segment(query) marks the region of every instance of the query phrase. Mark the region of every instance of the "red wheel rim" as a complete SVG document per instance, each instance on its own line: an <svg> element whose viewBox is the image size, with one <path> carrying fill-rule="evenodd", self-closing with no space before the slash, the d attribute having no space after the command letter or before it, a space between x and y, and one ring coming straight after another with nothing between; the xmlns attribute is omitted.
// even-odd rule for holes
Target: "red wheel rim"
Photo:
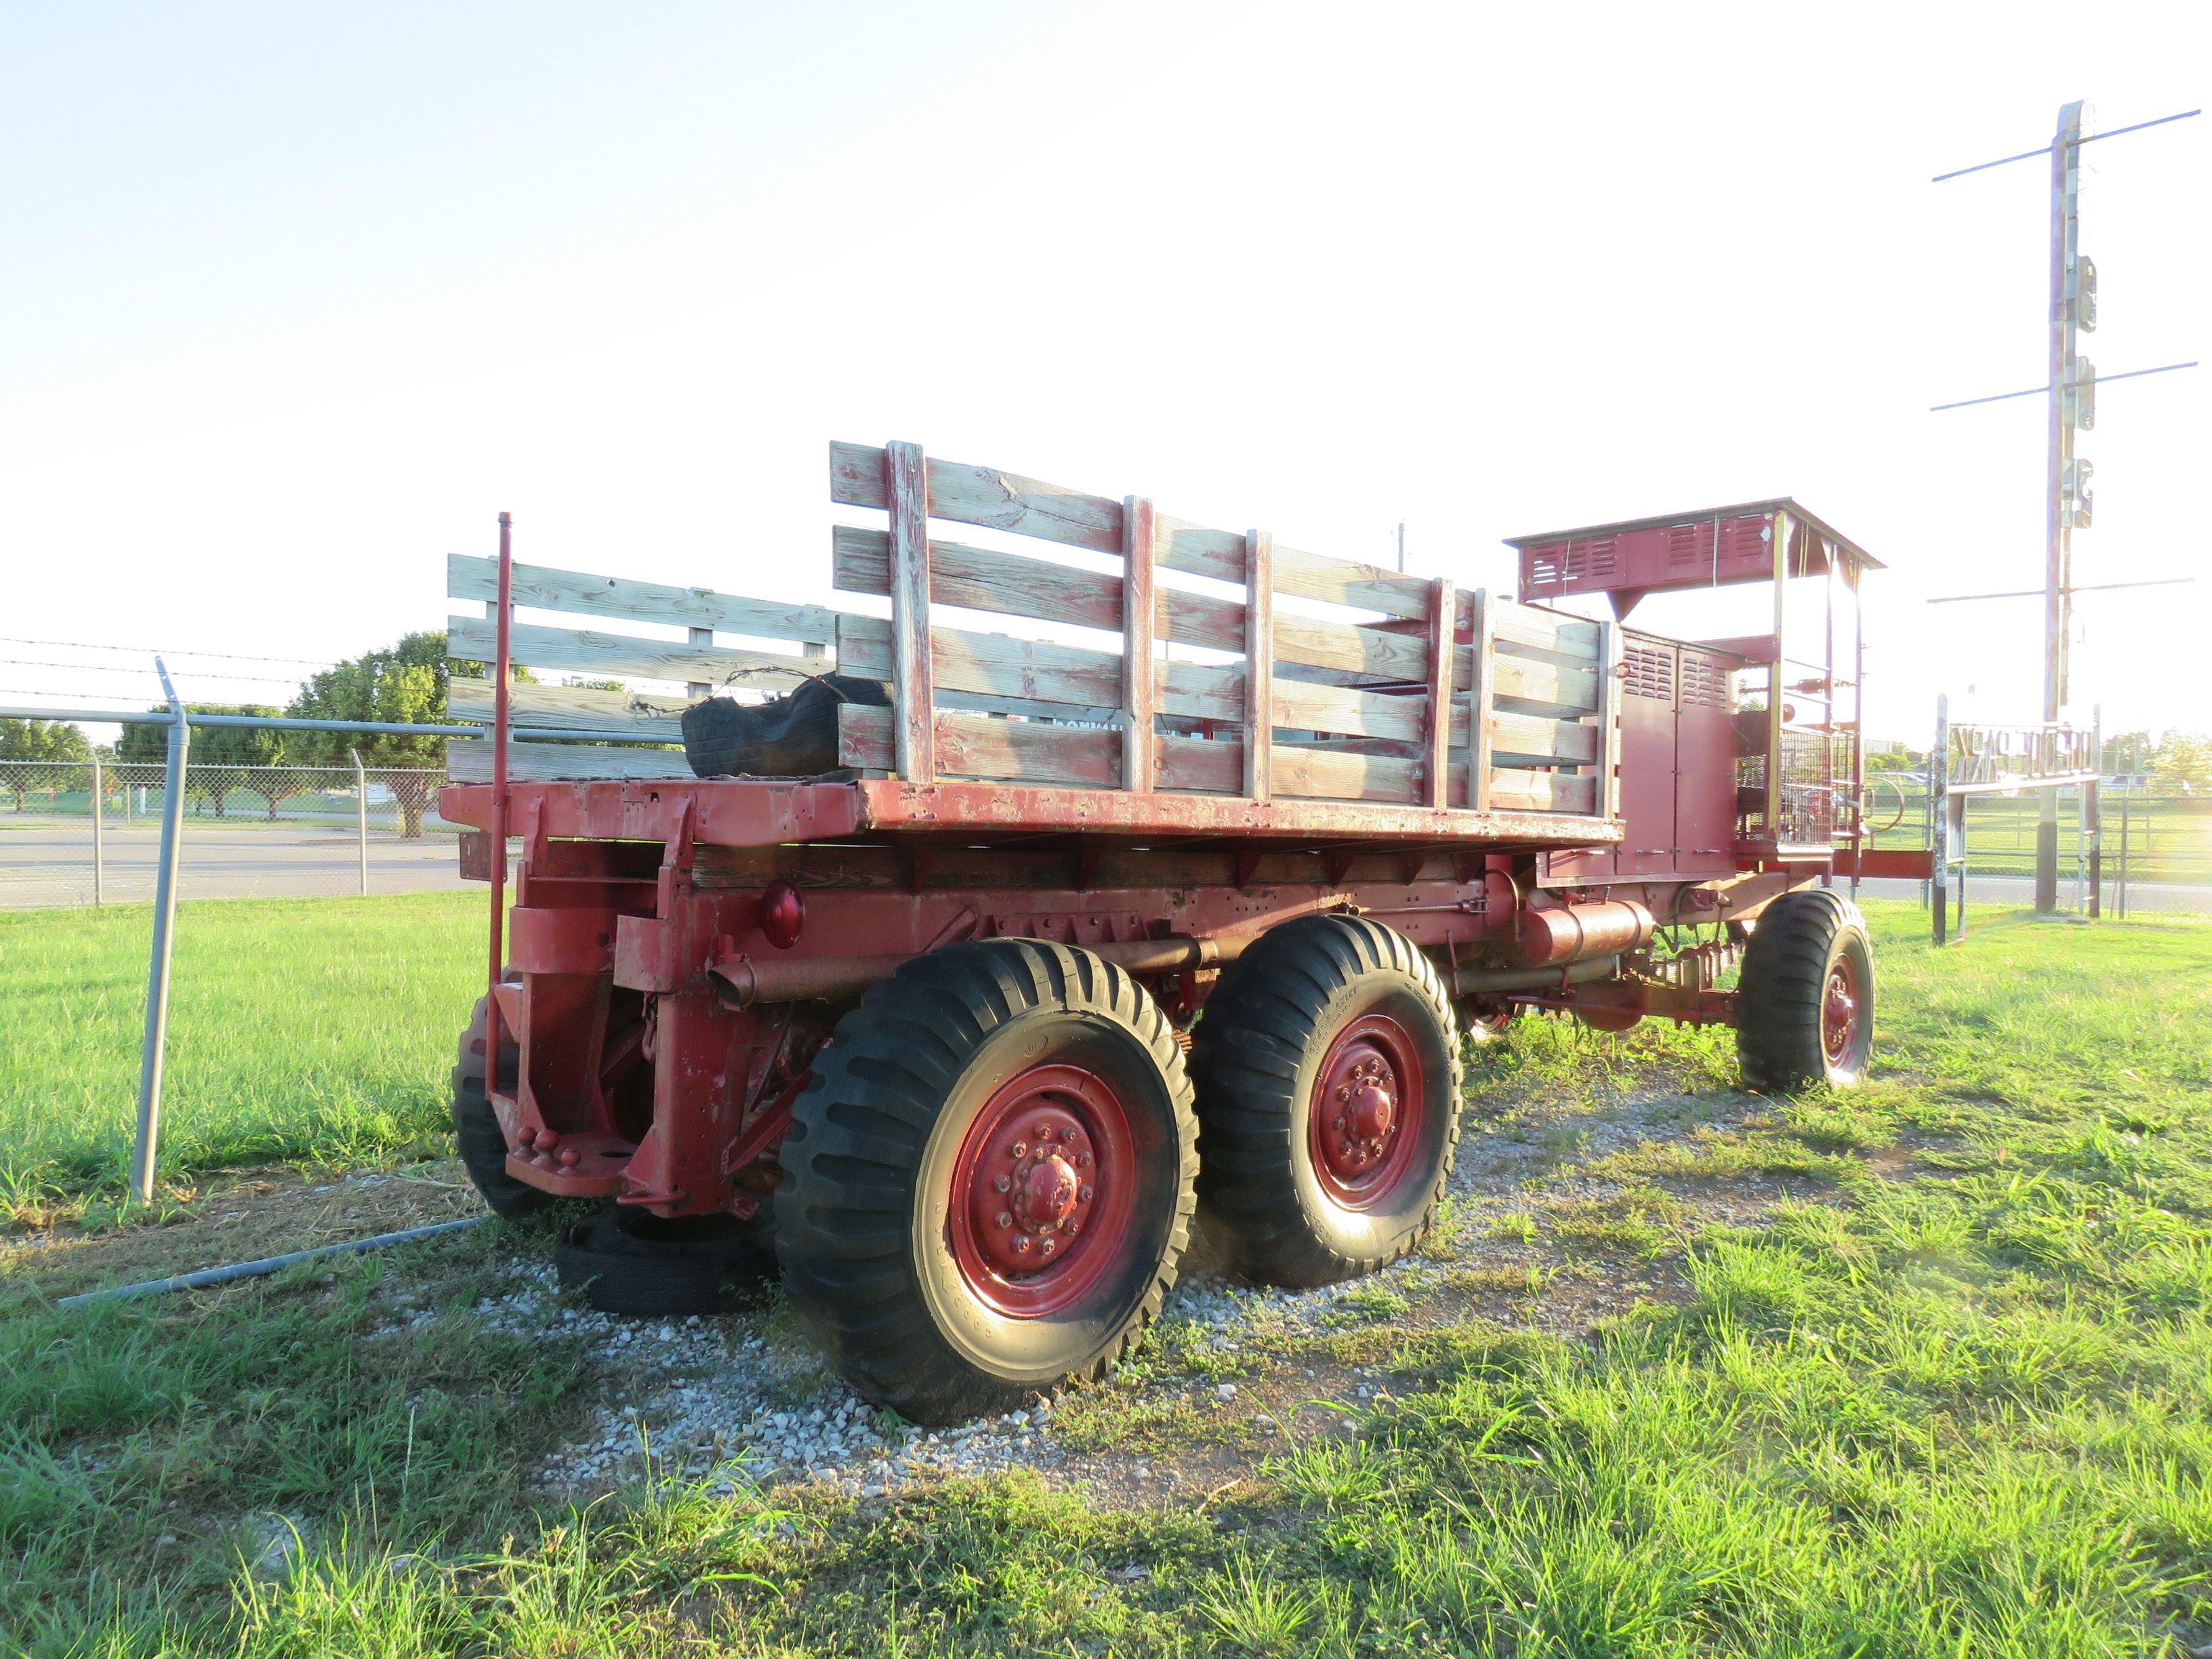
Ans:
<svg viewBox="0 0 2212 1659"><path fill-rule="evenodd" d="M1863 997L1856 967L1850 955L1839 956L1830 968L1824 990L1821 1010L1821 1037L1825 1057L1831 1066L1844 1066L1855 1060L1863 1015Z"/></svg>
<svg viewBox="0 0 2212 1659"><path fill-rule="evenodd" d="M1404 1026L1388 1014L1370 1013L1354 1021L1340 1032L1322 1060L1309 1106L1309 1148L1316 1177L1325 1193L1342 1207L1365 1211L1395 1196L1419 1158L1426 1107L1425 1073L1414 1040Z"/></svg>
<svg viewBox="0 0 2212 1659"><path fill-rule="evenodd" d="M980 1111L964 1139L952 1173L947 1223L952 1256L970 1292L996 1311L1018 1319L1049 1317L1082 1301L1121 1256L1133 1210L1136 1160L1128 1114L1113 1089L1097 1075L1076 1066L1053 1064L1031 1067L1000 1086Z"/></svg>

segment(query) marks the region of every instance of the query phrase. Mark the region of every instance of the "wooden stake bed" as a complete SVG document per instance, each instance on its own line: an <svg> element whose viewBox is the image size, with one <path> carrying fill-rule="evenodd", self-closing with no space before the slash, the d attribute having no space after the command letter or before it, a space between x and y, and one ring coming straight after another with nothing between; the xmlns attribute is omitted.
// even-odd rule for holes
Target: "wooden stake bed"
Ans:
<svg viewBox="0 0 2212 1659"><path fill-rule="evenodd" d="M1278 544L1267 532L1214 531L1169 517L1144 499L1092 496L994 469L929 459L915 447L837 444L830 451L832 501L885 520L832 529L835 586L890 600L889 618L526 565L514 568L514 604L612 622L684 626L687 641L516 623L509 643L515 665L606 678L595 685L513 685L513 720L596 739L596 744L509 743L511 808L553 836L656 839L686 799L695 841L726 846L884 834L1203 836L1518 847L1606 847L1619 842L1616 628ZM694 781L679 751L682 709L726 685L774 691L830 669L889 684L892 706L842 708L837 758L852 781ZM448 589L488 613L451 619L448 647L457 661L489 663L496 653L496 561L453 557ZM489 719L490 681L454 677L449 690L455 718ZM490 777L489 741L456 741L448 761L457 784ZM483 792L454 788L447 817L488 825ZM1021 635L955 626L963 611L1021 619ZM933 520L971 527L992 545L937 538Z"/></svg>

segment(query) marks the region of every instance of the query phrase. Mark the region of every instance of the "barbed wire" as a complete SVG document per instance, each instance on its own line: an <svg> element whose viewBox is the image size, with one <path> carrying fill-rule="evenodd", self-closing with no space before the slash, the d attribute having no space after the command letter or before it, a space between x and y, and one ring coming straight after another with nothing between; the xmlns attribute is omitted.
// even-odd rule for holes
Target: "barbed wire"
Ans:
<svg viewBox="0 0 2212 1659"><path fill-rule="evenodd" d="M0 657L0 664L72 671L143 676L151 679L152 670L100 664L74 663L38 659L25 659ZM179 676L188 673L204 680L222 683L244 682L300 685L299 677L274 677L216 671L179 670Z"/></svg>
<svg viewBox="0 0 2212 1659"><path fill-rule="evenodd" d="M0 643L22 644L44 647L138 653L180 658L198 658L267 663L281 663L316 667L331 667L338 665L333 660L294 659L275 656L160 648L14 636L0 636Z"/></svg>

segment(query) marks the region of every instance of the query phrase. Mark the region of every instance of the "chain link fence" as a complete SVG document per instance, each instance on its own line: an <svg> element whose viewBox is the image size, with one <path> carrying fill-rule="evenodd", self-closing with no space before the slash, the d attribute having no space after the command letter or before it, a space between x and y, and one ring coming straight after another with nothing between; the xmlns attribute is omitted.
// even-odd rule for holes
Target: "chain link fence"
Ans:
<svg viewBox="0 0 2212 1659"><path fill-rule="evenodd" d="M333 896L459 890L454 830L436 816L437 791L447 781L442 769L197 765L186 767L179 877L179 898ZM149 902L154 898L167 772L161 762L0 762L0 909Z"/></svg>
<svg viewBox="0 0 2212 1659"><path fill-rule="evenodd" d="M2138 910L2212 912L2212 795L2106 786L2100 789L2102 907L2107 914ZM1966 797L1967 848L1972 881L1993 902L2015 903L2032 884L2040 800L2033 790L2016 793L1979 793ZM1876 848L1921 848L1931 845L1933 835L1924 772L1876 771L1869 775L1866 814ZM2076 834L2081 809L2079 789L2058 790L2059 848L2062 896L2076 908L2083 903L2087 846Z"/></svg>

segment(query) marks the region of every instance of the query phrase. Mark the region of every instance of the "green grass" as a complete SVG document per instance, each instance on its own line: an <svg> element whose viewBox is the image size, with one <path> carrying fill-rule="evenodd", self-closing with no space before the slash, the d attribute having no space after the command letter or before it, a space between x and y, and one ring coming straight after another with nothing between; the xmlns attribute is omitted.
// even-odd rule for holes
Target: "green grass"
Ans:
<svg viewBox="0 0 2212 1659"><path fill-rule="evenodd" d="M442 1145L452 1053L483 980L483 898L477 894L370 898L210 902L179 906L175 934L161 1161L163 1175L178 1179L226 1166L287 1160L355 1164ZM0 914L0 1205L19 1212L63 1200L122 1190L133 1136L152 912L138 907Z"/></svg>
<svg viewBox="0 0 2212 1659"><path fill-rule="evenodd" d="M885 1508L656 1481L580 1510L533 1503L518 1479L575 1401L576 1373L560 1350L529 1358L493 1339L371 1334L376 1276L422 1274L423 1254L353 1263L323 1287L296 1278L202 1305L130 1304L72 1319L24 1303L0 1311L0 1645L34 1656L776 1655L1511 1655L1516 1659L2167 1656L2212 1637L2212 927L2182 921L2076 928L1998 915L1940 956L1902 905L1876 911L1883 1006L1877 1076L1850 1096L1812 1095L1695 1141L1681 1166L1633 1152L1538 1179L1612 1182L1620 1196L1574 1212L1598 1232L1572 1277L1635 1276L1656 1249L1682 1290L1571 1338L1471 1320L1401 1332L1380 1297L1354 1305L1378 1316L1327 1337L1389 1372L1389 1395L1334 1432L1275 1439L1216 1500L1120 1510L1018 1476L945 1484ZM1554 1022L1524 1022L1510 1045L1476 1051L1469 1136L1483 1133L1482 1103L1510 1086L1601 1114L1615 1084L1720 1092L1724 1037L1655 1029L1601 1038ZM1735 1182L1790 1191L1754 1227L1705 1224L1668 1194ZM289 1571L253 1576L236 1557L244 1514L295 1516L308 1543ZM1231 1425L1152 1395L1146 1455ZM1195 1349L1144 1361L1200 1378L1218 1360ZM1099 1422L1121 1408L1109 1390L1069 1402ZM494 1239L446 1246L461 1268Z"/></svg>

